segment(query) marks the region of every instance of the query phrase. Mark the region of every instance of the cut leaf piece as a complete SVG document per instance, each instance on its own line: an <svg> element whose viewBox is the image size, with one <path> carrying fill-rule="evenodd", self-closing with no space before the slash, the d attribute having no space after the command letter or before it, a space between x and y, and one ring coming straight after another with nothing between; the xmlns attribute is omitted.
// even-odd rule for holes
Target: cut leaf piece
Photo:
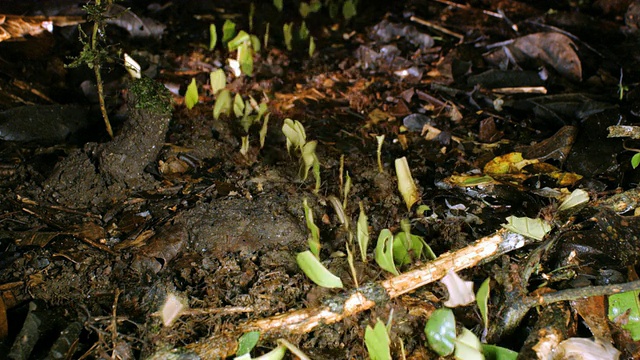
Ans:
<svg viewBox="0 0 640 360"><path fill-rule="evenodd" d="M286 354L287 349L284 345L280 345L271 351L265 354L255 358L252 359L254 360L279 360L283 359Z"/></svg>
<svg viewBox="0 0 640 360"><path fill-rule="evenodd" d="M369 356L371 360L391 360L390 347L390 340L385 326L381 320L377 319L376 326L372 329L370 325L367 325L365 333L365 343Z"/></svg>
<svg viewBox="0 0 640 360"><path fill-rule="evenodd" d="M186 106L189 110L193 108L198 102L198 91L196 81L193 77L191 82L188 86L185 95L185 104Z"/></svg>
<svg viewBox="0 0 640 360"><path fill-rule="evenodd" d="M607 341L600 339L590 339L573 337L560 342L555 350L554 355L561 359L587 359L610 360L616 360L620 358L620 352L609 343Z"/></svg>
<svg viewBox="0 0 640 360"><path fill-rule="evenodd" d="M183 310L187 307L181 299L173 293L169 293L164 302L161 308L160 313L164 327L171 326L176 319L182 314Z"/></svg>
<svg viewBox="0 0 640 360"><path fill-rule="evenodd" d="M368 261L366 256L368 247L369 239L368 219L363 207L362 201L359 204L360 211L357 222L357 231L356 229L357 236L357 240L359 247L362 261L364 262Z"/></svg>
<svg viewBox="0 0 640 360"><path fill-rule="evenodd" d="M377 242L375 252L375 259L377 264L383 269L394 274L395 275L399 275L394 262L393 255L393 235L389 229L383 229L380 233Z"/></svg>
<svg viewBox="0 0 640 360"><path fill-rule="evenodd" d="M398 188L404 200L408 210L410 210L413 204L419 200L419 196L417 188L413 179L411 173L406 157L403 157L395 160L395 165L396 173L398 184Z"/></svg>
<svg viewBox="0 0 640 360"><path fill-rule="evenodd" d="M482 347L480 341L474 333L467 329L463 327L461 334L457 338L455 342L455 358L459 360L484 360L484 356L482 352Z"/></svg>
<svg viewBox="0 0 640 360"><path fill-rule="evenodd" d="M447 308L442 308L434 311L428 321L424 330L430 347L441 356L445 356L450 355L454 351L456 335L455 322L453 311Z"/></svg>
<svg viewBox="0 0 640 360"><path fill-rule="evenodd" d="M217 43L217 32L215 24L210 24L210 40L209 49L210 51L214 49Z"/></svg>
<svg viewBox="0 0 640 360"><path fill-rule="evenodd" d="M260 331L252 331L243 334L238 340L238 349L235 356L241 356L249 353L255 346L258 342L260 337Z"/></svg>
<svg viewBox="0 0 640 360"><path fill-rule="evenodd" d="M449 269L446 275L440 281L445 285L449 294L448 300L444 302L444 305L450 308L467 305L475 300L475 295L473 291L473 282L469 281L465 281L458 276L453 270Z"/></svg>
<svg viewBox="0 0 640 360"><path fill-rule="evenodd" d="M227 19L224 23L223 26L223 30L222 43L225 44L231 39L233 38L236 32L236 24L232 21Z"/></svg>
<svg viewBox="0 0 640 360"><path fill-rule="evenodd" d="M319 286L327 288L342 288L343 286L341 279L333 274L321 264L314 254L307 250L307 251L299 253L296 258L297 264L310 279Z"/></svg>
<svg viewBox="0 0 640 360"><path fill-rule="evenodd" d="M218 119L221 114L229 115L232 107L231 94L228 89L224 89L220 91L216 98L213 109L213 113L214 119Z"/></svg>
<svg viewBox="0 0 640 360"><path fill-rule="evenodd" d="M141 66L132 58L126 53L124 55L124 61L125 67L132 78L136 79L140 79L141 77Z"/></svg>
<svg viewBox="0 0 640 360"><path fill-rule="evenodd" d="M512 350L505 348L493 345L483 344L482 347L483 353L485 356L486 360L516 360L518 356L518 353Z"/></svg>
<svg viewBox="0 0 640 360"><path fill-rule="evenodd" d="M490 292L490 278L487 278L481 285L478 290L476 294L476 300L483 322L484 328L487 329L488 327L488 300Z"/></svg>
<svg viewBox="0 0 640 360"><path fill-rule="evenodd" d="M580 189L576 189L568 196L564 200L558 208L558 211L565 211L577 206L587 203L589 200L589 194L584 190Z"/></svg>
<svg viewBox="0 0 640 360"><path fill-rule="evenodd" d="M609 309L608 316L611 321L618 323L621 327L629 332L633 340L636 341L640 340L640 290L637 290L616 294L609 296Z"/></svg>
<svg viewBox="0 0 640 360"><path fill-rule="evenodd" d="M521 217L510 216L506 219L509 223L501 225L508 230L537 240L542 240L545 235L551 230L551 226L545 221L541 219L534 219L526 217Z"/></svg>
<svg viewBox="0 0 640 360"><path fill-rule="evenodd" d="M640 166L640 153L636 153L632 158L631 160L632 166L634 169L638 167L639 164Z"/></svg>
<svg viewBox="0 0 640 360"><path fill-rule="evenodd" d="M214 96L216 95L222 90L226 87L226 78L225 74L223 70L219 68L219 69L216 70L210 73L210 81L211 91Z"/></svg>
<svg viewBox="0 0 640 360"><path fill-rule="evenodd" d="M521 172L521 169L530 164L535 164L540 161L536 159L528 160L523 159L522 153L518 152L513 152L507 154L496 157L490 161L486 164L483 170L485 174L493 175L498 174L516 174Z"/></svg>

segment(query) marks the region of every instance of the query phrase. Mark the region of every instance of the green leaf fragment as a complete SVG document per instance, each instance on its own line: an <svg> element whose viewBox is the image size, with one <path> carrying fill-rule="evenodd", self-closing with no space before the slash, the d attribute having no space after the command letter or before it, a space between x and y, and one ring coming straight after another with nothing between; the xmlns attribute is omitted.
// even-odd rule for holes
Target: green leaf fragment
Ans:
<svg viewBox="0 0 640 360"><path fill-rule="evenodd" d="M362 261L365 262L367 261L367 252L369 240L368 218L364 210L363 202L359 202L360 212L358 217L356 230L357 236L357 240L359 247Z"/></svg>
<svg viewBox="0 0 640 360"><path fill-rule="evenodd" d="M484 328L487 329L488 327L488 300L490 292L490 278L487 278L481 285L478 290L476 294L476 300L483 322Z"/></svg>
<svg viewBox="0 0 640 360"><path fill-rule="evenodd" d="M238 340L238 349L235 356L241 356L249 353L255 346L258 342L260 337L260 331L252 331L243 334Z"/></svg>
<svg viewBox="0 0 640 360"><path fill-rule="evenodd" d="M223 70L219 68L214 71L210 73L210 84L212 93L215 97L220 91L226 87L226 76Z"/></svg>
<svg viewBox="0 0 640 360"><path fill-rule="evenodd" d="M376 324L372 329L370 325L367 325L364 338L370 360L391 360L390 347L390 340L384 323L378 318Z"/></svg>
<svg viewBox="0 0 640 360"><path fill-rule="evenodd" d="M236 94L234 98L233 106L233 110L234 114L236 117L240 117L243 115L244 111L245 103L240 94Z"/></svg>
<svg viewBox="0 0 640 360"><path fill-rule="evenodd" d="M343 16L345 20L349 20L354 17L357 13L357 10L353 0L346 0L343 4L342 10Z"/></svg>
<svg viewBox="0 0 640 360"><path fill-rule="evenodd" d="M283 25L283 31L285 44L286 48L288 51L292 51L292 39L293 23L287 23Z"/></svg>
<svg viewBox="0 0 640 360"><path fill-rule="evenodd" d="M441 356L445 356L450 355L454 351L456 335L455 322L455 318L451 309L446 308L442 308L434 311L428 321L424 329L430 348Z"/></svg>
<svg viewBox="0 0 640 360"><path fill-rule="evenodd" d="M640 290L635 291L630 291L609 296L609 303L608 316L611 321L616 322L616 319L620 316L625 316L621 322L618 318L618 322L622 328L628 331L634 341L640 341Z"/></svg>
<svg viewBox="0 0 640 360"><path fill-rule="evenodd" d="M223 32L222 43L226 43L234 37L236 33L236 24L232 21L227 19L224 23L223 26Z"/></svg>
<svg viewBox="0 0 640 360"><path fill-rule="evenodd" d="M633 169L637 168L640 163L640 153L635 153L637 154L634 154L631 160L631 162Z"/></svg>
<svg viewBox="0 0 640 360"><path fill-rule="evenodd" d="M256 53L260 52L261 48L261 44L259 38L255 35L251 35L250 37L251 43L254 53Z"/></svg>
<svg viewBox="0 0 640 360"><path fill-rule="evenodd" d="M309 50L308 48L309 57L312 57L314 54L316 49L316 45L315 42L314 37L310 37L309 40Z"/></svg>
<svg viewBox="0 0 640 360"><path fill-rule="evenodd" d="M214 119L218 119L221 114L229 115L231 111L232 107L231 94L229 90L223 88L218 94L215 101L213 109L213 113Z"/></svg>
<svg viewBox="0 0 640 360"><path fill-rule="evenodd" d="M252 76L254 63L253 60L253 50L250 43L244 43L239 46L238 50L237 59L240 65L240 68L243 73L249 76Z"/></svg>
<svg viewBox="0 0 640 360"><path fill-rule="evenodd" d="M249 34L242 30L233 38L233 39L228 42L228 45L229 51L233 51L237 49L243 44L250 43L251 40Z"/></svg>
<svg viewBox="0 0 640 360"><path fill-rule="evenodd" d="M311 141L304 144L301 150L301 154L302 164L300 177L303 181L307 179L309 170L315 165L318 161L315 151L317 145L317 141Z"/></svg>
<svg viewBox="0 0 640 360"><path fill-rule="evenodd" d="M501 225L508 230L537 240L542 240L545 235L551 230L551 226L545 220L541 219L534 219L526 217L520 217L510 216L506 219L509 223Z"/></svg>
<svg viewBox="0 0 640 360"><path fill-rule="evenodd" d="M496 345L482 344L482 350L486 360L516 360L518 356L518 353L512 350L497 346Z"/></svg>
<svg viewBox="0 0 640 360"><path fill-rule="evenodd" d="M283 0L273 0L273 3L275 7L276 7L279 12L282 12L283 8Z"/></svg>
<svg viewBox="0 0 640 360"><path fill-rule="evenodd" d="M210 40L209 49L210 51L214 49L217 43L217 32L215 24L210 24L210 29L209 27L210 33Z"/></svg>
<svg viewBox="0 0 640 360"><path fill-rule="evenodd" d="M589 200L589 194L585 190L581 189L576 189L562 202L558 208L558 211L563 211L568 210L574 207L587 203Z"/></svg>
<svg viewBox="0 0 640 360"><path fill-rule="evenodd" d="M306 18L310 12L310 8L309 4L305 2L301 2L299 6L299 11L300 15L304 18Z"/></svg>
<svg viewBox="0 0 640 360"><path fill-rule="evenodd" d="M188 86L185 95L185 104L188 109L192 109L198 102L198 90L195 78L194 79L193 77L191 82Z"/></svg>
<svg viewBox="0 0 640 360"><path fill-rule="evenodd" d="M393 257L393 235L389 229L383 229L380 233L377 242L375 252L375 259L377 264L383 269L395 275L400 275L396 268Z"/></svg>
<svg viewBox="0 0 640 360"><path fill-rule="evenodd" d="M484 360L484 356L482 352L482 347L480 341L474 333L467 329L463 328L462 332L455 341L455 350L454 357L458 360Z"/></svg>
<svg viewBox="0 0 640 360"><path fill-rule="evenodd" d="M403 157L395 160L395 166L398 185L398 189L402 196L404 200L408 210L419 200L420 196L419 196L417 188L413 179L411 173L406 157Z"/></svg>
<svg viewBox="0 0 640 360"><path fill-rule="evenodd" d="M307 227L310 231L309 244L310 249L313 254L319 259L320 245L320 240L319 229L314 222L313 212L309 206L306 197L303 201L303 206L306 223Z"/></svg>
<svg viewBox="0 0 640 360"><path fill-rule="evenodd" d="M299 38L303 40L307 39L309 37L310 33L305 21L303 21L300 26L298 33Z"/></svg>
<svg viewBox="0 0 640 360"><path fill-rule="evenodd" d="M252 359L255 360L279 360L283 359L286 354L287 350L287 349L284 345L279 345L279 346L267 353L258 357Z"/></svg>
<svg viewBox="0 0 640 360"><path fill-rule="evenodd" d="M395 263L401 266L410 264L422 256L423 249L426 245L422 237L415 235L409 234L409 238L406 232L400 232L394 236L393 247L393 255Z"/></svg>
<svg viewBox="0 0 640 360"><path fill-rule="evenodd" d="M343 286L342 282L339 277L335 276L327 269L322 264L314 254L307 250L304 252L298 253L296 260L298 265L309 279L319 286L327 288L342 288Z"/></svg>

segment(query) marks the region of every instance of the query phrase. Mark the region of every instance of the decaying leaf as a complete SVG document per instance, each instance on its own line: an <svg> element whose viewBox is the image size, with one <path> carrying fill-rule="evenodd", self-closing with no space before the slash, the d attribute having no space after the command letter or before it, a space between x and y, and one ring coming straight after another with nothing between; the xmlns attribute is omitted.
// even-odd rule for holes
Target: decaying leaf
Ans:
<svg viewBox="0 0 640 360"><path fill-rule="evenodd" d="M529 59L538 60L547 64L554 68L558 73L572 80L581 81L582 77L582 71L581 62L575 50L576 46L570 38L563 34L554 32L542 32L528 35L515 39L513 42L504 47L487 55L487 60L496 64L502 63L506 60L510 58L519 63Z"/></svg>

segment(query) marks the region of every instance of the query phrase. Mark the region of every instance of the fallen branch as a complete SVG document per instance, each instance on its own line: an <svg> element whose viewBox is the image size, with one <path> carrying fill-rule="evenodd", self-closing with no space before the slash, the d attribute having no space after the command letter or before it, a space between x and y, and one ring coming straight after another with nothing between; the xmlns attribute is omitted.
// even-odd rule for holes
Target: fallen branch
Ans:
<svg viewBox="0 0 640 360"><path fill-rule="evenodd" d="M294 311L283 314L238 325L232 330L186 346L186 349L195 352L202 360L223 358L233 355L237 347L237 339L246 331L260 331L263 337L281 337L287 334L300 334L307 333L320 326L335 323L345 318L369 309L379 304L439 280L450 270L458 271L472 267L522 247L534 241L521 235L502 229L491 235L480 239L465 248L452 252L444 253L437 259L413 270L383 281L366 285L335 296L324 301L322 306Z"/></svg>

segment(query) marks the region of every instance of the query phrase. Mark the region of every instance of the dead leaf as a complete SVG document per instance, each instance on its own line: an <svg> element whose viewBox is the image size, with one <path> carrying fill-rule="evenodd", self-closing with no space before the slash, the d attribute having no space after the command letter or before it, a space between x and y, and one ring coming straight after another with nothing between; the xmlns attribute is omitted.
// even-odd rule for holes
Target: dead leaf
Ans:
<svg viewBox="0 0 640 360"><path fill-rule="evenodd" d="M561 75L575 81L581 81L582 77L582 73L581 62L575 50L576 46L570 38L563 34L552 32L546 33L536 33L524 36L516 39L511 43L487 55L486 58L489 62L496 64L504 63L510 58L519 63L529 59L539 60L551 66ZM510 52L511 57L506 53Z"/></svg>

